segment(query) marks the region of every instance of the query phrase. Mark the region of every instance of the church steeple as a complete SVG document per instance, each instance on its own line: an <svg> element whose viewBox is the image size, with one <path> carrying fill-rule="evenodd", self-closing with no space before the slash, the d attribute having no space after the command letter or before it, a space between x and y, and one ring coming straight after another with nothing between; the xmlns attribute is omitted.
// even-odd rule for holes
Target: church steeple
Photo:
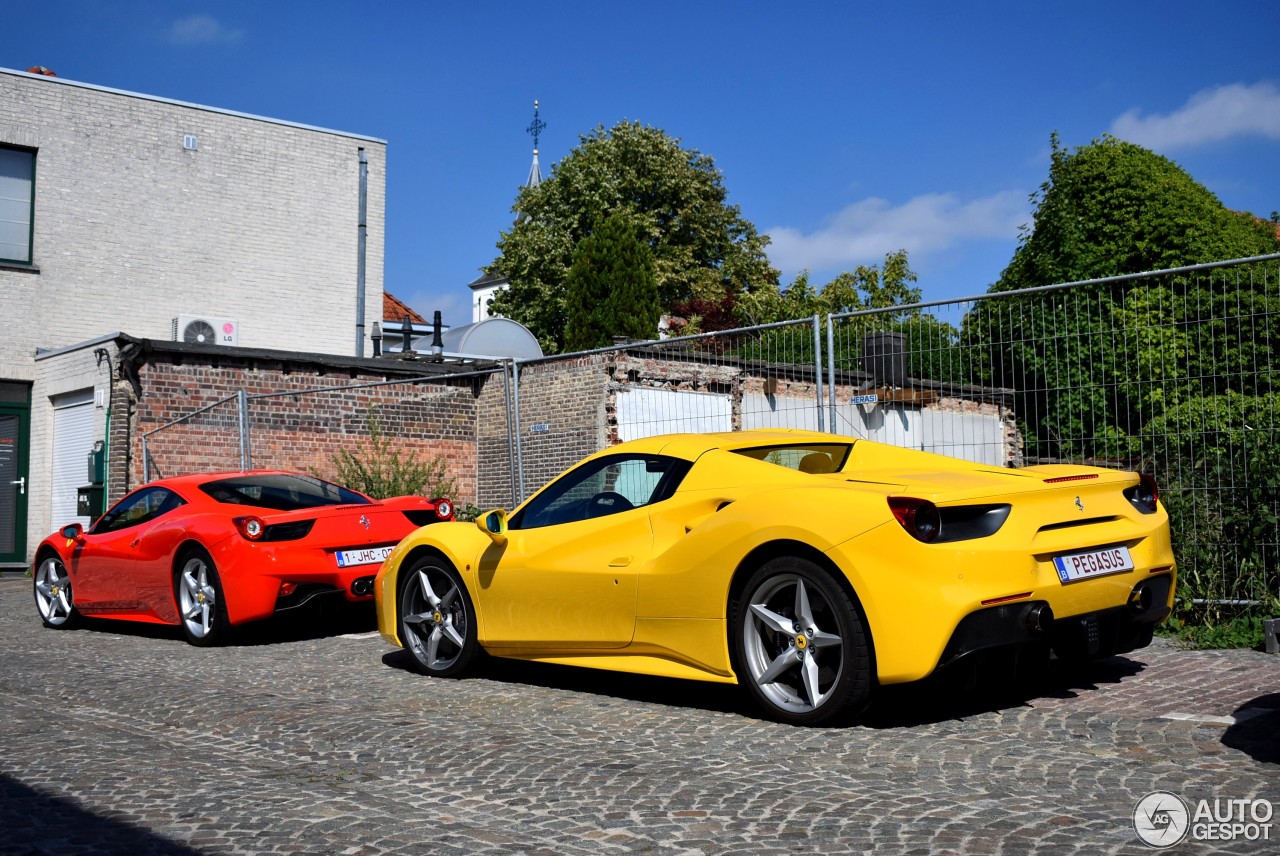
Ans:
<svg viewBox="0 0 1280 856"><path fill-rule="evenodd" d="M536 99L533 107L535 107L533 120L526 130L533 138L534 142L532 166L525 186L530 188L538 186L541 182L541 176L538 155L539 138L542 131L546 128L546 123L541 120L539 114L539 103Z"/></svg>

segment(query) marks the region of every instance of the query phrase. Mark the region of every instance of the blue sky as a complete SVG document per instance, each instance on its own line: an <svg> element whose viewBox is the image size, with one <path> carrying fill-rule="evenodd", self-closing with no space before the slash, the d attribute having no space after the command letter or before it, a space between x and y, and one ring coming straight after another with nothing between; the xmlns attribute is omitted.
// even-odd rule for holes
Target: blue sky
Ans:
<svg viewBox="0 0 1280 856"><path fill-rule="evenodd" d="M425 2L68 0L26 4L8 0L0 29L0 67L48 66L62 78L378 137L388 141L385 287L427 316L438 308L451 325L470 322L468 283L495 257L498 234L512 222L511 205L531 163L533 101L541 102L543 176L593 128L627 119L655 126L715 159L733 203L773 241L769 255L787 282L805 268L816 283L905 247L926 300L982 294L1006 265L1031 214L1027 196L1047 177L1050 132L1073 148L1107 132L1149 147L1179 163L1230 207L1266 216L1280 208L1280 6L1275 0L970 3L706 2Z"/></svg>

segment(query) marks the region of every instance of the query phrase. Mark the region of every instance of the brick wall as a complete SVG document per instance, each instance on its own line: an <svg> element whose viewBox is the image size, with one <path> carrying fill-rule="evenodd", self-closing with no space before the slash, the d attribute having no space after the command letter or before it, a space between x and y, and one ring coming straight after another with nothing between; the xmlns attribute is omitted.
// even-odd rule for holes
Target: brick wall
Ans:
<svg viewBox="0 0 1280 856"><path fill-rule="evenodd" d="M607 445L605 414L605 396L608 373L607 357L597 354L526 366L521 369L519 389L520 399L520 434L526 494L530 494L564 470ZM489 380L490 385L501 381L501 377ZM499 504L508 505L509 499L501 499Z"/></svg>
<svg viewBox="0 0 1280 856"><path fill-rule="evenodd" d="M138 368L139 398L127 380L115 384L115 401L132 408L132 416L118 432L117 449L129 449L112 457L110 493L113 499L144 481L142 436L148 434L146 446L153 463L152 478L183 473L240 469L237 390L247 391L250 452L253 467L315 472L326 478L336 478L335 454L344 449L367 459L370 453L369 419L372 411L395 453L425 462L440 454L446 462L444 477L456 483L455 501L462 506L477 501L477 381L472 379L382 383L383 377L352 372L319 375L261 361L243 365L225 359L217 364L150 359ZM182 417L183 422L155 430Z"/></svg>
<svg viewBox="0 0 1280 856"><path fill-rule="evenodd" d="M514 451L508 431L508 396L512 389L509 371L505 376L501 372L482 381L476 403L477 417L476 433L478 462L477 483L477 505L486 510L498 507L510 509L518 502L518 489L513 489L512 474L514 463Z"/></svg>

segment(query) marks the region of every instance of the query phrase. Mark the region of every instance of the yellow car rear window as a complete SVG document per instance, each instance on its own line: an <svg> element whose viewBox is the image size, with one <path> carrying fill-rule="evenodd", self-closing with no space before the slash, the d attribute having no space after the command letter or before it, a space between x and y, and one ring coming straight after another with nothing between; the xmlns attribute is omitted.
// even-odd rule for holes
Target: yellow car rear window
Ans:
<svg viewBox="0 0 1280 856"><path fill-rule="evenodd" d="M734 450L735 453L797 471L816 474L838 472L843 466L851 449L850 444L800 444L796 445L778 445Z"/></svg>

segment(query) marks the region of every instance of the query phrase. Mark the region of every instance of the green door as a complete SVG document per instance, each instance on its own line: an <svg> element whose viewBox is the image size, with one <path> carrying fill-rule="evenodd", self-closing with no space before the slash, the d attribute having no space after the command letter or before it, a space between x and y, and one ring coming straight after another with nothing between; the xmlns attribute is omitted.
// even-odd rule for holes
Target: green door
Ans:
<svg viewBox="0 0 1280 856"><path fill-rule="evenodd" d="M0 564L26 563L27 500L29 493L28 454L29 404L20 404L10 401L0 401ZM0 383L0 387L12 385Z"/></svg>

